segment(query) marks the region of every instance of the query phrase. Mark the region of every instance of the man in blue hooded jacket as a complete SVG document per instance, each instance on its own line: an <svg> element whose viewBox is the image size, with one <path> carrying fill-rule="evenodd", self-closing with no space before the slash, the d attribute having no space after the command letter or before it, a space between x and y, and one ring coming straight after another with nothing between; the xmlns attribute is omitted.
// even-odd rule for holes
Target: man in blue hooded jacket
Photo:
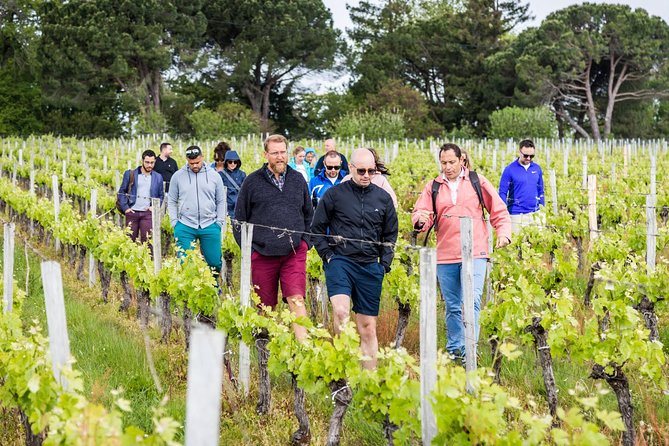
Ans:
<svg viewBox="0 0 669 446"><path fill-rule="evenodd" d="M342 159L340 154L335 151L331 151L326 154L323 164L323 170L309 182L309 186L310 194L314 208L317 206L318 202L328 189L341 182L344 176L342 170Z"/></svg>
<svg viewBox="0 0 669 446"><path fill-rule="evenodd" d="M241 161L237 152L233 150L226 152L224 159L224 169L219 173L227 190L227 213L230 218L234 218L235 208L240 189L244 180L246 177L246 173L241 170Z"/></svg>

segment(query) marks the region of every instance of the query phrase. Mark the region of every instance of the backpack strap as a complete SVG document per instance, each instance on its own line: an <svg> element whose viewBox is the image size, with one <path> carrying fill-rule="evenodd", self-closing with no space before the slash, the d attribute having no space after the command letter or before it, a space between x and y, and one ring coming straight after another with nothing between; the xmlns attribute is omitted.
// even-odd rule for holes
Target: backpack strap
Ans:
<svg viewBox="0 0 669 446"><path fill-rule="evenodd" d="M441 184L434 179L431 186L431 197L433 213L434 214L433 223L428 230L425 237L423 242L423 246L426 246L432 228L437 228L439 215L437 213L436 202L439 191Z"/></svg>
<svg viewBox="0 0 669 446"><path fill-rule="evenodd" d="M225 169L220 172L228 178L228 179L232 184L233 188L237 191L241 190L240 189L239 185L236 182L226 171L225 173Z"/></svg>
<svg viewBox="0 0 669 446"><path fill-rule="evenodd" d="M127 194L130 195L130 193L135 181L135 170L131 168L129 176L129 181L127 190Z"/></svg>
<svg viewBox="0 0 669 446"><path fill-rule="evenodd" d="M469 175L470 181L477 195L483 214L484 219L485 217L485 211L489 212L486 207L484 201L480 182L479 177L476 171L470 170Z"/></svg>

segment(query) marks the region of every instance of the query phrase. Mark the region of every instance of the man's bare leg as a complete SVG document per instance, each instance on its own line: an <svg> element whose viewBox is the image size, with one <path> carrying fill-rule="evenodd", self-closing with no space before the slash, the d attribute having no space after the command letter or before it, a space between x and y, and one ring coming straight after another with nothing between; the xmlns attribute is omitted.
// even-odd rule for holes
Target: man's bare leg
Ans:
<svg viewBox="0 0 669 446"><path fill-rule="evenodd" d="M334 328L335 334L339 334L341 330L341 326L349 319L350 315L350 297L347 295L341 294L330 296L333 309L333 318Z"/></svg>
<svg viewBox="0 0 669 446"><path fill-rule="evenodd" d="M304 296L298 295L294 295L286 298L290 309L292 313L299 317L303 316L307 318L307 312L304 300ZM294 323L293 328L295 335L298 341L301 341L305 339L307 334L307 330L304 326Z"/></svg>
<svg viewBox="0 0 669 446"><path fill-rule="evenodd" d="M361 340L361 350L364 356L370 358L363 361L363 367L370 370L376 368L377 360L378 343L376 330L377 318L378 317L359 314L356 314L356 324Z"/></svg>

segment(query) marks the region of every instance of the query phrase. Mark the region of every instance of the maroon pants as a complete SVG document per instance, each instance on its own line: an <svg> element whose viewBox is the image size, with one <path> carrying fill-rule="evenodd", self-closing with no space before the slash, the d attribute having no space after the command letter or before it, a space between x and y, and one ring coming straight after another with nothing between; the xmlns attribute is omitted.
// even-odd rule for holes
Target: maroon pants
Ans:
<svg viewBox="0 0 669 446"><path fill-rule="evenodd" d="M140 239L139 242L143 243L147 241L148 235L152 229L152 212L149 210L145 211L138 211L130 212L125 214L126 220L126 224L131 230L131 239L136 242L139 235Z"/></svg>

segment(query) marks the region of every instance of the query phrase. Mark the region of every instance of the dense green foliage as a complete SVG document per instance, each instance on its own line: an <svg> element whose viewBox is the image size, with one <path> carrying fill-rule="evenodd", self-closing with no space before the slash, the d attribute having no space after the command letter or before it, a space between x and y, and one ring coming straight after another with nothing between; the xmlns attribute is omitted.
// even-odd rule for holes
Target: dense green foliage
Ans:
<svg viewBox="0 0 669 446"><path fill-rule="evenodd" d="M230 130L212 122L205 131L201 109L216 110L223 104L234 103L253 112L262 132L276 131L295 137L324 138L347 113L402 113L405 128L382 136L420 138L450 134L499 136L491 126L491 113L513 106L532 109L547 106L558 122L559 137L605 138L614 137L659 137L666 134L669 87L669 26L661 19L625 5L589 4L574 5L552 13L536 28L517 30L532 14L524 0L447 2L432 0L402 2L395 0L362 1L349 9L352 24L346 43L322 0L185 1L181 0L135 2L102 0L17 0L0 4L0 135L56 134L94 137L157 133L204 135L243 134L247 119L233 122Z"/></svg>
<svg viewBox="0 0 669 446"><path fill-rule="evenodd" d="M252 134L256 134L260 132L260 119L249 109L235 103L223 103L214 111L204 108L193 111L188 118L193 129L195 136L199 138L206 138L215 139L221 137L237 137Z"/></svg>
<svg viewBox="0 0 669 446"><path fill-rule="evenodd" d="M507 108L493 112L490 117L490 130L488 134L489 138L507 139L511 138L516 139L528 138L530 134L533 138L553 138L557 137L557 123L555 117L547 107L539 107L531 109L525 109L517 107L507 107Z"/></svg>

